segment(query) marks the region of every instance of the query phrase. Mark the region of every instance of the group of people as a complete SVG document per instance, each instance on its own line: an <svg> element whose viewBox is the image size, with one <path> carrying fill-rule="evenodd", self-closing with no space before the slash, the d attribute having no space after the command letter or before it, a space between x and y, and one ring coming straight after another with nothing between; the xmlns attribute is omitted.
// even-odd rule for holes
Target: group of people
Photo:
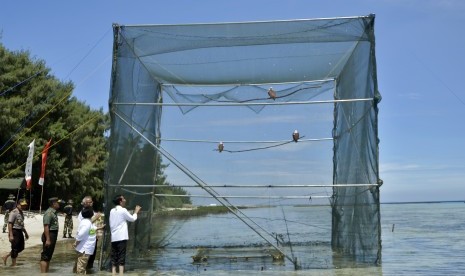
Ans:
<svg viewBox="0 0 465 276"><path fill-rule="evenodd" d="M73 272L79 274L86 274L87 269L92 268L96 253L96 247L98 238L97 231L103 229L105 225L97 225L95 222L100 218L102 214L94 211L92 197L87 196L82 199L82 209L78 216L79 225L75 237L74 247L77 255L74 263ZM125 262L127 242L129 238L127 222L134 222L141 208L137 204L132 215L126 208L126 200L123 195L116 195L113 199L115 207L111 209L109 219L111 238L111 254L112 274L118 273L123 275ZM48 200L50 206L45 212L43 216L43 224L44 230L41 238L42 244L42 250L40 258L40 269L41 273L48 273L50 264L54 251L58 236L59 228L57 212L64 202L56 197L53 197ZM16 259L18 255L24 248L24 243L29 237L24 225L24 216L22 211L27 205L27 201L23 199L18 204L13 200L15 207L9 208L8 221L8 226L9 240L11 244L11 251L6 255L1 258L6 266L7 260L11 255L12 262L12 266L16 266ZM63 237L73 238L71 234L73 226L72 223L72 211L67 210L65 205L65 224ZM72 202L68 201L68 205L72 206Z"/></svg>

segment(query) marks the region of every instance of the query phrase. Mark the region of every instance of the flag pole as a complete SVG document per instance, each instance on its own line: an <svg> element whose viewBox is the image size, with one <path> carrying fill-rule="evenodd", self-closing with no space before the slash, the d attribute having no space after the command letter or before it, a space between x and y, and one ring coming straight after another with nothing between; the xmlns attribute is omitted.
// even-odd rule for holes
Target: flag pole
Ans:
<svg viewBox="0 0 465 276"><path fill-rule="evenodd" d="M30 194L29 207L29 213L31 211L32 199L32 194L31 189L29 190Z"/></svg>
<svg viewBox="0 0 465 276"><path fill-rule="evenodd" d="M39 185L41 185L41 194L39 210L39 214L41 214L42 201L43 197L44 185L45 172L46 166L47 155L50 145L51 141L51 137L50 139L46 144L42 152L42 157L41 172L39 180Z"/></svg>
<svg viewBox="0 0 465 276"><path fill-rule="evenodd" d="M16 204L18 204L19 200L20 187L19 186L17 193L16 200Z"/></svg>
<svg viewBox="0 0 465 276"><path fill-rule="evenodd" d="M41 190L42 188L41 193L40 203L39 210L39 214L41 214L42 199L43 197L43 185L40 186L42 187Z"/></svg>
<svg viewBox="0 0 465 276"><path fill-rule="evenodd" d="M30 201L31 203L31 197L32 197L31 193L32 185L32 165L34 157L35 139L28 145L29 149L28 155L25 168L25 174L26 186L26 190L29 190L30 192ZM30 212L31 205L30 203L29 205L29 210Z"/></svg>

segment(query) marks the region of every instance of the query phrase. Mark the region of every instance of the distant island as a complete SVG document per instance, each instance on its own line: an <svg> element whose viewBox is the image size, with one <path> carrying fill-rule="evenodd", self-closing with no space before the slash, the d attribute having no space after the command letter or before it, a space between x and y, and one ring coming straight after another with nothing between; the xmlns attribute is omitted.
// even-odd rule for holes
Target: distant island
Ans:
<svg viewBox="0 0 465 276"><path fill-rule="evenodd" d="M465 200L447 200L443 201L417 201L399 202L382 202L379 204L417 204L434 203L460 203L465 202Z"/></svg>

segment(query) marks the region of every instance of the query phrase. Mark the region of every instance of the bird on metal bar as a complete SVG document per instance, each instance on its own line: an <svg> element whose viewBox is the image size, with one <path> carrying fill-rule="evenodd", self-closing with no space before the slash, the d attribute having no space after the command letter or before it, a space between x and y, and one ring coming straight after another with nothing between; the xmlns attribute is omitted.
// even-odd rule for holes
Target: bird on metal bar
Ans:
<svg viewBox="0 0 465 276"><path fill-rule="evenodd" d="M222 143L221 141L218 145L218 151L221 153L223 151L224 147L223 141Z"/></svg>
<svg viewBox="0 0 465 276"><path fill-rule="evenodd" d="M292 135L292 137L294 142L298 142L299 138L299 134L298 130L295 130Z"/></svg>
<svg viewBox="0 0 465 276"><path fill-rule="evenodd" d="M271 99L275 100L276 96L276 92L274 91L272 87L270 87L268 91L268 94Z"/></svg>

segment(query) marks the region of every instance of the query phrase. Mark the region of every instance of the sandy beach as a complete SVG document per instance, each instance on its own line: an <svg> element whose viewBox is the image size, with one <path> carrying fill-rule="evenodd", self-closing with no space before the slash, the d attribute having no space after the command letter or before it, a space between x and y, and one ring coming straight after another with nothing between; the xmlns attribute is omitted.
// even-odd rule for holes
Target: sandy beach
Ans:
<svg viewBox="0 0 465 276"><path fill-rule="evenodd" d="M43 232L43 215L37 213L31 212L24 212L25 216L25 227L29 235L29 239L25 241L25 249L42 244L41 240L41 236ZM8 238L8 229L6 233L0 233L0 255L3 256L11 250L11 245ZM65 216L60 214L58 217L59 219L59 229L58 241L63 240L74 240L72 239L64 239L62 234L64 223ZM74 237L76 233L78 225L77 217L75 214L73 217L73 229L72 236ZM4 213L0 217L0 221L3 227L4 217ZM11 259L8 259L8 267L11 263ZM20 252L18 259L19 261L21 258L21 254ZM3 262L0 263L3 265Z"/></svg>

